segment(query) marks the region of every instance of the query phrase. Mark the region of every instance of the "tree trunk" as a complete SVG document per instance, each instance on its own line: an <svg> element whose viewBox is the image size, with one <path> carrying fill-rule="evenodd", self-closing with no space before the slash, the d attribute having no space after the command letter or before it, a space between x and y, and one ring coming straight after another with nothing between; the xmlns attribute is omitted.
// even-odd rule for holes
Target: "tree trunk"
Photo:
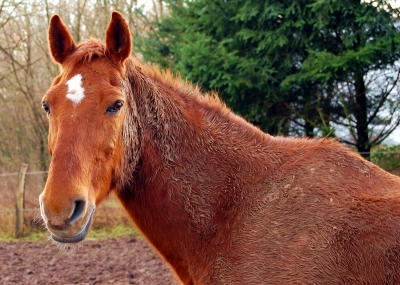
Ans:
<svg viewBox="0 0 400 285"><path fill-rule="evenodd" d="M309 122L306 119L304 127L305 136L310 137L308 138L313 138L315 136L314 133L314 125Z"/></svg>
<svg viewBox="0 0 400 285"><path fill-rule="evenodd" d="M370 160L370 154L371 146L368 133L367 110L367 104L366 89L364 79L362 73L356 73L354 78L355 80L355 108L354 112L356 121L357 139L356 145L358 151L365 159Z"/></svg>

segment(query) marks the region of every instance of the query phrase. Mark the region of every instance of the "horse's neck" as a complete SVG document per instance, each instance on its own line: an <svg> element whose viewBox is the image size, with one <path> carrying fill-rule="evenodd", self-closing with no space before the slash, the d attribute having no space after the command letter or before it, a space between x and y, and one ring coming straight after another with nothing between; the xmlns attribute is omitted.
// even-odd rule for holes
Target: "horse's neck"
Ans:
<svg viewBox="0 0 400 285"><path fill-rule="evenodd" d="M199 236L212 234L213 226L210 217L215 216L213 205L218 205L218 198L223 205L231 205L223 199L239 201L238 190L231 193L223 190L226 184L247 174L249 180L260 174L261 169L243 171L243 167L252 163L262 163L263 157L257 156L261 148L265 148L269 137L215 101L182 93L170 86L166 86L161 82L153 81L141 74L136 74L132 88L140 124L140 160L135 170L134 177L118 195L133 220L152 243L175 268L174 262L185 259L184 255L190 252L190 241Z"/></svg>
<svg viewBox="0 0 400 285"><path fill-rule="evenodd" d="M133 148L132 153L138 151L137 157L141 157L134 175L141 175L140 181L150 181L155 178L160 179L168 177L168 171L174 171L174 166L195 167L212 157L217 158L221 155L234 159L241 155L236 152L243 151L243 157L253 149L259 149L265 147L270 137L234 114L219 101L201 94L196 89L181 90L173 84L149 76L138 69L131 73L129 77L134 105L132 109L138 114L131 114L138 122L139 130L129 130L125 132L132 136L136 135L140 138L139 147L132 141ZM145 191L138 183L134 183L137 191ZM203 156L201 160L193 160L192 157ZM238 160L232 162L239 164ZM158 181L162 184L166 181ZM200 94L194 95L191 92ZM132 65L130 68L135 69Z"/></svg>

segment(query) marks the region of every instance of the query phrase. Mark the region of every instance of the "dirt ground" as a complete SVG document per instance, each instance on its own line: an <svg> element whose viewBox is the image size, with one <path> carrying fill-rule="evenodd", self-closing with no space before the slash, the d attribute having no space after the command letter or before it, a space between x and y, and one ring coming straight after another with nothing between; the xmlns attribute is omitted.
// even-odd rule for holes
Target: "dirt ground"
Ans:
<svg viewBox="0 0 400 285"><path fill-rule="evenodd" d="M50 241L32 242L0 242L0 284L119 284L174 285L178 284L170 270L158 255L154 253L145 240L132 237L124 237L94 241L86 241L73 249L62 249Z"/></svg>

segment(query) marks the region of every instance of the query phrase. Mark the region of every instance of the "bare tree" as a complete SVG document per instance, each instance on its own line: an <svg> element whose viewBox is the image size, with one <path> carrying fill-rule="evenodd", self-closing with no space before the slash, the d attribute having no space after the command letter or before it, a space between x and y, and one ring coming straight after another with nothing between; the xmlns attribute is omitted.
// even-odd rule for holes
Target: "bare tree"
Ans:
<svg viewBox="0 0 400 285"><path fill-rule="evenodd" d="M43 93L43 78L41 73L36 72L41 69L41 61L44 55L37 52L35 40L37 40L40 21L34 22L37 20L34 16L37 11L37 5L29 5L23 2L8 2L8 6L3 8L0 16L1 20L0 31L0 53L4 63L1 65L0 72L1 76L0 87L2 95L2 112L4 115L4 121L9 120L8 124L12 124L11 126L3 123L0 125L2 130L1 135L3 140L9 143L8 150L3 157L19 164L23 160L35 160L40 168L47 167L47 149L45 136L47 128L47 121L41 112L37 94Z"/></svg>

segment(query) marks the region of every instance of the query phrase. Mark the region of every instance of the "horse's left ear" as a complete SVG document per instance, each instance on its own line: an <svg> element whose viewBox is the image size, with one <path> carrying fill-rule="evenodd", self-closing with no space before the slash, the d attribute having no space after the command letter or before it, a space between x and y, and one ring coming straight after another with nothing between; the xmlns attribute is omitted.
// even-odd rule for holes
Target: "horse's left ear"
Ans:
<svg viewBox="0 0 400 285"><path fill-rule="evenodd" d="M121 64L130 56L132 48L131 36L128 24L120 13L114 11L112 14L111 20L107 28L106 33L106 53L115 63Z"/></svg>

